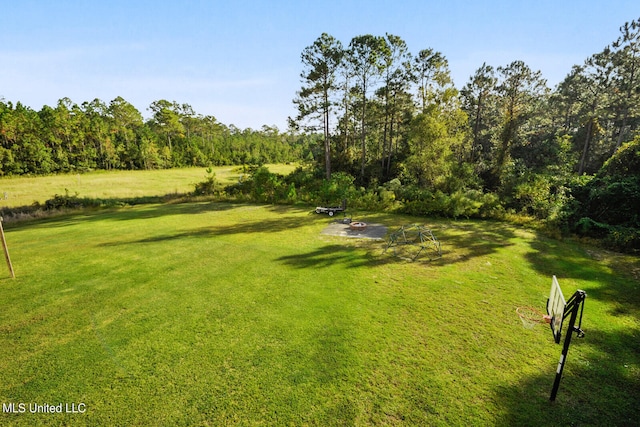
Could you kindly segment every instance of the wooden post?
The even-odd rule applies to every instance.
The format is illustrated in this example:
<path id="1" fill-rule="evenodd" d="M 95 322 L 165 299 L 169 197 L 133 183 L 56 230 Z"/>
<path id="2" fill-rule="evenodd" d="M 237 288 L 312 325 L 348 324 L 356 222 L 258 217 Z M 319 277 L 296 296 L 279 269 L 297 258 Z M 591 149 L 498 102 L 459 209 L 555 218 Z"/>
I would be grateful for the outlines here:
<path id="1" fill-rule="evenodd" d="M 6 261 L 9 268 L 10 272 L 12 278 L 15 278 L 15 275 L 13 267 L 10 258 L 7 245 L 6 242 L 4 231 L 2 224 L 3 219 L 4 218 L 0 217 L 0 234 L 4 251 Z"/>

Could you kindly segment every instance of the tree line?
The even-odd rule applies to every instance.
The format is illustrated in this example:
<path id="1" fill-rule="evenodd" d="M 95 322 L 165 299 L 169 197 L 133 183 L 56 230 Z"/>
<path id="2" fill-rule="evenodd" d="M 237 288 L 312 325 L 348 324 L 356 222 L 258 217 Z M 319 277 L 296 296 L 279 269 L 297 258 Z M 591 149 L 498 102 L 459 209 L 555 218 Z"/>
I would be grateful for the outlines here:
<path id="1" fill-rule="evenodd" d="M 290 122 L 299 129 L 317 133 L 320 138 L 315 154 L 316 164 L 328 181 L 336 172 L 352 176 L 357 184 L 368 188 L 393 185 L 407 206 L 423 200 L 416 212 L 424 211 L 438 199 L 466 198 L 469 206 L 488 200 L 487 195 L 495 196 L 506 210 L 546 219 L 557 219 L 574 231 L 582 227 L 590 231 L 620 232 L 609 227 L 625 227 L 625 238 L 638 239 L 640 194 L 638 151 L 640 115 L 640 21 L 632 21 L 620 27 L 620 35 L 612 43 L 573 67 L 562 82 L 551 90 L 540 72 L 517 60 L 501 66 L 482 64 L 459 91 L 454 84 L 445 55 L 431 47 L 412 53 L 403 39 L 393 34 L 355 36 L 346 45 L 325 32 L 301 53 L 301 87 L 293 100 L 298 113 Z M 609 197 L 623 205 L 603 207 Z M 627 215 L 617 215 L 615 220 L 607 212 L 624 211 Z"/>
<path id="2" fill-rule="evenodd" d="M 555 88 L 549 88 L 541 73 L 520 60 L 497 66 L 482 64 L 459 90 L 454 84 L 445 54 L 429 47 L 413 53 L 402 38 L 392 34 L 355 36 L 346 45 L 325 32 L 301 52 L 301 87 L 292 100 L 298 111 L 285 134 L 272 126 L 255 130 L 223 125 L 212 116 L 200 116 L 187 104 L 159 100 L 148 106 L 152 117 L 145 121 L 139 111 L 120 96 L 107 104 L 97 99 L 77 105 L 65 97 L 54 107 L 45 106 L 39 111 L 0 99 L 0 175 L 74 172 L 95 169 L 143 169 L 234 164 L 256 164 L 309 160 L 314 168 L 280 178 L 259 167 L 254 178 L 230 188 L 227 194 L 272 202 L 336 203 L 347 196 L 352 206 L 400 210 L 409 214 L 478 217 L 500 217 L 511 213 L 538 218 L 564 231 L 610 240 L 613 247 L 640 249 L 640 66 L 640 20 L 621 25 L 618 39 L 573 67 Z M 219 191 L 213 178 L 200 188 L 200 192 Z"/>
<path id="3" fill-rule="evenodd" d="M 303 157 L 308 137 L 281 132 L 274 126 L 263 126 L 260 130 L 241 129 L 218 122 L 215 117 L 197 114 L 190 105 L 164 100 L 155 101 L 150 106 L 151 118 L 145 121 L 141 113 L 121 96 L 107 103 L 97 99 L 77 105 L 67 98 L 60 99 L 55 107 L 44 106 L 38 112 L 18 102 L 14 105 L 0 98 L 0 175 L 41 174 L 88 171 L 94 169 L 145 169 L 236 164 L 282 163 L 296 161 Z"/>
<path id="4" fill-rule="evenodd" d="M 320 131 L 324 139 L 323 156 L 318 157 L 329 178 L 332 170 L 351 173 L 363 182 L 373 179 L 384 180 L 399 176 L 429 185 L 447 178 L 446 161 L 469 163 L 487 188 L 496 189 L 506 182 L 515 169 L 537 170 L 560 162 L 567 172 L 579 175 L 596 173 L 624 142 L 631 141 L 636 136 L 640 117 L 640 40 L 638 22 L 634 21 L 621 27 L 621 36 L 609 46 L 574 67 L 564 80 L 552 91 L 539 71 L 533 70 L 521 60 L 497 68 L 483 63 L 460 91 L 455 88 L 445 56 L 431 47 L 412 54 L 403 40 L 396 35 L 374 36 L 370 35 L 356 36 L 345 47 L 340 41 L 325 33 L 302 52 L 302 87 L 294 100 L 299 113 L 293 122 L 301 128 Z"/>

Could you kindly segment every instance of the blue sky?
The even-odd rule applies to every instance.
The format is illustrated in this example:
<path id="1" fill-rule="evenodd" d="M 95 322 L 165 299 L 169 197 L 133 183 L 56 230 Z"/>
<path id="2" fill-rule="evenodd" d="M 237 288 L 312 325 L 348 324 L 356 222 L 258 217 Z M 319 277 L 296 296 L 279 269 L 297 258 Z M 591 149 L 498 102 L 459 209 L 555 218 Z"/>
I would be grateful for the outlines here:
<path id="1" fill-rule="evenodd" d="M 456 86 L 462 87 L 483 62 L 498 67 L 519 59 L 535 70 L 540 70 L 551 88 L 562 80 L 574 64 L 580 64 L 589 56 L 600 51 L 619 36 L 619 27 L 626 22 L 640 18 L 640 4 L 637 0 L 579 1 L 548 0 L 436 1 L 352 1 L 348 0 L 328 1 L 135 1 L 0 0 L 0 98 L 15 103 L 19 101 L 37 111 L 44 105 L 54 106 L 60 98 L 67 97 L 77 104 L 98 98 L 107 103 L 119 95 L 131 103 L 147 118 L 150 114 L 147 108 L 153 101 L 163 99 L 190 104 L 198 114 L 215 116 L 222 123 L 257 129 L 266 124 L 286 130 L 287 117 L 295 115 L 292 100 L 300 86 L 300 53 L 323 32 L 329 33 L 347 45 L 352 37 L 365 34 L 382 35 L 388 32 L 404 39 L 412 53 L 431 47 L 447 56 Z"/>

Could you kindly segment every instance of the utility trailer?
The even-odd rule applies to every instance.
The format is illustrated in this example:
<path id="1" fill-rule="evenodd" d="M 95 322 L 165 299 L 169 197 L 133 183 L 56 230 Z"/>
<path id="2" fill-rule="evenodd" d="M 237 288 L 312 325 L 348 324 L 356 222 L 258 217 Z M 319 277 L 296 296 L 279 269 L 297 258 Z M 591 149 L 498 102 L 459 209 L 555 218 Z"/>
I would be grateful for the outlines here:
<path id="1" fill-rule="evenodd" d="M 346 199 L 343 199 L 342 202 L 341 206 L 333 207 L 323 207 L 319 206 L 315 208 L 315 213 L 320 214 L 327 214 L 330 216 L 334 216 L 335 213 L 340 212 L 344 212 L 346 209 Z"/>

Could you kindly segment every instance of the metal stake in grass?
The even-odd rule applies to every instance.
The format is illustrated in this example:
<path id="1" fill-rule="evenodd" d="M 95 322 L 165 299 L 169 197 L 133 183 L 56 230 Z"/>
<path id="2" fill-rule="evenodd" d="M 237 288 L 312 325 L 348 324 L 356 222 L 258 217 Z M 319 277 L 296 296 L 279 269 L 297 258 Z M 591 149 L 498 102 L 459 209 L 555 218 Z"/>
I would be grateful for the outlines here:
<path id="1" fill-rule="evenodd" d="M 6 261 L 9 268 L 10 272 L 12 278 L 15 278 L 15 275 L 13 267 L 10 258 L 6 241 L 4 231 L 2 224 L 3 219 L 4 218 L 0 217 L 0 234 L 4 251 Z"/>

